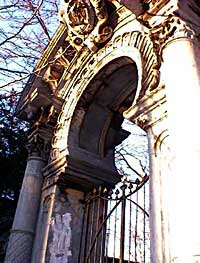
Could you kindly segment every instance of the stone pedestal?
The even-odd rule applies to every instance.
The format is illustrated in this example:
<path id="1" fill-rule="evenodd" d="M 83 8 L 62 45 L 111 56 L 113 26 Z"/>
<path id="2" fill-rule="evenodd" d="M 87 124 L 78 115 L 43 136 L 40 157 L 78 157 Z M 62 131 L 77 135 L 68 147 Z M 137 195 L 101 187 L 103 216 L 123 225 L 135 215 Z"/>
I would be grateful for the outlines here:
<path id="1" fill-rule="evenodd" d="M 8 263 L 30 263 L 33 243 L 34 237 L 40 197 L 42 182 L 42 169 L 44 166 L 44 161 L 41 157 L 33 156 L 28 159 L 24 178 L 16 212 L 12 228 L 8 246 L 5 262 Z"/>

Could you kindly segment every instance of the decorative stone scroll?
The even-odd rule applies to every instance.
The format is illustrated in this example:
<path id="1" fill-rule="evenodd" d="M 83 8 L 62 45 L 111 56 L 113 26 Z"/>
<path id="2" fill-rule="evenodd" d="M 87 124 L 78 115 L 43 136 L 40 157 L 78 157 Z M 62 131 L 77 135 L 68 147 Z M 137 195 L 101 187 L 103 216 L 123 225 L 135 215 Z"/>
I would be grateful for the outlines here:
<path id="1" fill-rule="evenodd" d="M 61 22 L 65 23 L 67 25 L 69 32 L 69 40 L 75 44 L 76 46 L 80 46 L 83 42 L 92 50 L 96 50 L 98 45 L 104 42 L 111 37 L 113 31 L 111 27 L 107 25 L 108 19 L 108 13 L 106 5 L 104 0 L 76 0 L 78 1 L 70 0 L 61 0 L 61 8 L 59 14 L 61 18 Z"/>

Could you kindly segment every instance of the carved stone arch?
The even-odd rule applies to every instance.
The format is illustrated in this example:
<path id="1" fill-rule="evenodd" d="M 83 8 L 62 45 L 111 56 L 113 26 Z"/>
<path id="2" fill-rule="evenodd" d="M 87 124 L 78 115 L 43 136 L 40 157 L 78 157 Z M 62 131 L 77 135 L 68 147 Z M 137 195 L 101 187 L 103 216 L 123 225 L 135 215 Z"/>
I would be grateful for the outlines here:
<path id="1" fill-rule="evenodd" d="M 83 50 L 83 51 L 70 66 L 68 72 L 65 76 L 66 84 L 64 88 L 58 92 L 62 97 L 64 102 L 55 130 L 52 142 L 51 160 L 47 170 L 53 170 L 53 173 L 65 172 L 65 167 L 69 166 L 71 156 L 70 141 L 72 137 L 77 141 L 73 141 L 73 151 L 76 152 L 74 145 L 78 145 L 77 138 L 75 139 L 75 133 L 84 134 L 81 132 L 82 122 L 85 114 L 84 105 L 80 106 L 84 99 L 84 93 L 92 81 L 96 78 L 96 84 L 98 81 L 98 74 L 105 74 L 104 79 L 118 68 L 128 65 L 131 65 L 136 68 L 133 71 L 137 72 L 137 85 L 132 102 L 129 107 L 137 103 L 138 100 L 157 86 L 159 82 L 159 64 L 152 41 L 147 34 L 135 31 L 116 36 L 113 41 L 108 42 L 106 46 L 95 53 L 88 52 L 88 50 Z M 93 150 L 91 160 L 98 166 L 100 162 Z M 111 161 L 108 157 L 105 163 L 105 167 L 111 166 Z M 101 150 L 99 155 L 101 158 L 105 157 Z M 113 173 L 116 173 L 114 165 L 111 169 Z M 82 146 L 84 145 L 83 140 L 79 142 Z M 108 126 L 111 122 L 111 119 L 107 124 Z M 110 63 L 114 66 L 109 67 Z"/>

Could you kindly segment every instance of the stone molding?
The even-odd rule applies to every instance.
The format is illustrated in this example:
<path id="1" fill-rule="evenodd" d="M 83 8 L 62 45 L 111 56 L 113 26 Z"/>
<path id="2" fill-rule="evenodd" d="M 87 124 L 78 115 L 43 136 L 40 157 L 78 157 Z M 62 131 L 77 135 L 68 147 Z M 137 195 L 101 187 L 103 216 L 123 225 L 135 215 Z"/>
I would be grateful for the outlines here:
<path id="1" fill-rule="evenodd" d="M 143 129 L 147 131 L 150 128 L 160 122 L 165 118 L 167 117 L 166 100 L 165 87 L 163 86 L 159 86 L 159 87 L 139 100 L 136 105 L 131 106 L 125 113 L 124 111 L 124 117 L 130 120 L 134 120 L 137 125 Z M 158 112 L 157 114 L 157 110 L 159 110 Z"/>
<path id="2" fill-rule="evenodd" d="M 167 137 L 169 137 L 169 131 L 170 130 L 166 129 L 164 130 L 159 134 L 155 140 L 154 147 L 155 157 L 159 156 L 159 155 L 162 151 L 162 147 Z"/>
<path id="3" fill-rule="evenodd" d="M 30 235 L 34 236 L 36 234 L 32 231 L 22 230 L 16 229 L 12 229 L 11 228 L 10 233 L 18 233 L 23 234 Z"/>

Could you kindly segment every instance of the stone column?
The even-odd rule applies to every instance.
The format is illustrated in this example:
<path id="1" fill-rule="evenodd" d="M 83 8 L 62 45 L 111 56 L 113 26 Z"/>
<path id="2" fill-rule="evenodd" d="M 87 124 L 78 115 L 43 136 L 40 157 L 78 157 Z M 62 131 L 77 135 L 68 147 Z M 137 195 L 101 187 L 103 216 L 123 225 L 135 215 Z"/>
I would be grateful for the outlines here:
<path id="1" fill-rule="evenodd" d="M 34 152 L 28 159 L 25 173 L 23 181 L 19 199 L 13 224 L 10 237 L 5 260 L 6 263 L 31 263 L 31 256 L 34 237 L 39 205 L 41 192 L 42 182 L 42 170 L 46 162 Z"/>
<path id="2" fill-rule="evenodd" d="M 179 26 L 177 26 L 177 32 L 174 33 L 173 38 L 168 40 L 163 48 L 163 56 L 162 75 L 165 83 L 168 106 L 169 124 L 169 130 L 171 138 L 171 142 L 174 159 L 172 170 L 173 174 L 170 192 L 171 201 L 170 206 L 170 218 L 172 257 L 172 262 L 191 263 L 200 262 L 200 211 L 199 207 L 200 193 L 199 189 L 200 181 L 199 171 L 200 169 L 200 124 L 199 120 L 200 108 L 200 43 L 198 42 L 194 31 L 185 26 L 183 22 L 179 21 Z"/>
<path id="3" fill-rule="evenodd" d="M 57 185 L 53 185 L 48 189 L 43 189 L 42 193 L 39 212 L 38 217 L 36 232 L 35 238 L 34 241 L 33 249 L 31 261 L 33 263 L 37 262 L 40 263 L 44 263 L 45 261 L 47 247 L 49 234 L 50 229 L 51 225 L 52 216 L 54 205 L 56 198 L 57 189 Z"/>
<path id="4" fill-rule="evenodd" d="M 125 113 L 125 117 L 132 120 L 147 132 L 148 144 L 149 148 L 150 168 L 149 188 L 150 216 L 150 238 L 151 260 L 152 263 L 170 263 L 169 225 L 169 220 L 168 215 L 169 211 L 168 204 L 170 173 L 170 156 L 171 156 L 168 138 L 167 122 L 166 101 L 165 90 L 163 86 L 160 86 L 149 94 L 150 95 L 144 97 Z"/>

